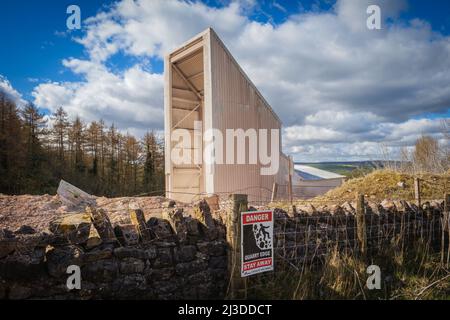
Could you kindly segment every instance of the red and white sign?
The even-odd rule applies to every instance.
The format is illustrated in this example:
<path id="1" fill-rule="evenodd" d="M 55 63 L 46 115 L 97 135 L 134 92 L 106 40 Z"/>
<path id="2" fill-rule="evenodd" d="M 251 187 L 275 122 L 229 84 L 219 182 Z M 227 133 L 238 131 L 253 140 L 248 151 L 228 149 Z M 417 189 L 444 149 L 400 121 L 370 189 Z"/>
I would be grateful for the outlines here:
<path id="1" fill-rule="evenodd" d="M 264 272 L 271 271 L 274 269 L 273 262 L 273 211 L 251 211 L 249 212 L 242 212 L 241 217 L 241 276 L 244 277 Z"/>

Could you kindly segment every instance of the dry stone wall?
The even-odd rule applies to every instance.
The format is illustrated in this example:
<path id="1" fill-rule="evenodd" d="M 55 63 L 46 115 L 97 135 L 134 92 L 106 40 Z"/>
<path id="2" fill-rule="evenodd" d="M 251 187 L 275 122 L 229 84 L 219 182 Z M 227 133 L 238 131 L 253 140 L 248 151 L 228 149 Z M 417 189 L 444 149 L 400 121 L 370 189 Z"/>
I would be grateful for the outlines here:
<path id="1" fill-rule="evenodd" d="M 0 230 L 0 299 L 201 299 L 222 298 L 226 288 L 227 249 L 223 229 L 218 221 L 212 219 L 209 209 L 204 203 L 200 203 L 196 209 L 197 219 L 185 216 L 182 210 L 173 203 L 169 203 L 163 214 L 167 219 L 152 218 L 147 221 L 142 221 L 143 215 L 138 211 L 131 211 L 133 225 L 118 225 L 114 229 L 104 213 L 89 207 L 85 213 L 57 218 L 51 223 L 48 232 L 36 233 L 32 228 L 24 226 L 15 231 Z M 69 290 L 65 284 L 69 276 L 66 272 L 69 265 L 79 266 L 81 271 L 81 289 Z"/>
<path id="2" fill-rule="evenodd" d="M 50 224 L 47 232 L 36 232 L 31 227 L 23 226 L 14 231 L 0 229 L 0 299 L 201 299 L 224 298 L 229 280 L 225 221 L 227 213 L 233 209 L 233 201 L 222 202 L 220 210 L 212 211 L 205 200 L 196 204 L 189 215 L 174 202 L 167 203 L 164 207 L 161 219 L 153 217 L 145 221 L 145 214 L 139 209 L 130 210 L 130 224 L 112 225 L 106 212 L 90 206 L 82 213 L 57 217 Z M 356 221 L 356 204 L 348 202 L 340 205 L 322 206 L 306 205 L 293 207 L 288 211 L 274 209 L 275 223 L 274 227 L 275 265 L 277 270 L 279 263 L 288 263 L 295 266 L 300 262 L 327 254 L 337 246 L 343 250 L 357 246 Z M 369 249 L 376 249 L 382 241 L 390 241 L 395 237 L 407 241 L 431 235 L 431 240 L 440 243 L 444 208 L 444 201 L 427 202 L 419 208 L 412 203 L 404 201 L 385 201 L 378 203 L 368 201 L 364 205 Z M 69 265 L 79 266 L 81 271 L 81 290 L 69 290 L 65 284 L 69 275 L 66 271 Z"/>

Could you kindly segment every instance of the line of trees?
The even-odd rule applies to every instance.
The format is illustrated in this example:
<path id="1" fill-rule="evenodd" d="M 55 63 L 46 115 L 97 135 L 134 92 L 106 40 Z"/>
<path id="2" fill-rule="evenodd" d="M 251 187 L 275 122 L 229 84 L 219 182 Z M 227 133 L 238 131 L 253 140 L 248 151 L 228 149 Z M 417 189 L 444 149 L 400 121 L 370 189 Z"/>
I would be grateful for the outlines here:
<path id="1" fill-rule="evenodd" d="M 132 135 L 120 133 L 114 125 L 108 126 L 101 120 L 86 124 L 78 116 L 74 121 L 70 121 L 67 113 L 61 106 L 51 117 L 52 126 L 36 106 L 30 103 L 20 109 L 0 91 L 0 193 L 11 194 L 32 194 L 55 193 L 60 179 L 64 179 L 91 194 L 109 196 L 127 196 L 148 193 L 163 194 L 164 186 L 164 153 L 162 139 L 158 138 L 154 132 L 148 132 L 141 140 Z"/>

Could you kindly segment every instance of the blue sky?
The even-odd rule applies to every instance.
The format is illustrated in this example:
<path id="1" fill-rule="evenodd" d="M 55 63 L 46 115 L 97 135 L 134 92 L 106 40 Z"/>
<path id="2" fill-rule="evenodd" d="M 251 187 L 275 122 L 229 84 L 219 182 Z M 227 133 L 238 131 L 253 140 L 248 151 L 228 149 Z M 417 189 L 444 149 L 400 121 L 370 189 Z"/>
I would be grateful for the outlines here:
<path id="1" fill-rule="evenodd" d="M 95 15 L 105 2 L 96 0 L 80 1 L 76 2 L 63 0 L 54 1 L 50 0 L 38 1 L 29 0 L 20 2 L 7 0 L 2 2 L 2 9 L 0 13 L 1 25 L 0 36 L 8 45 L 8 50 L 0 50 L 0 69 L 2 74 L 7 76 L 12 85 L 20 91 L 27 99 L 31 98 L 31 92 L 35 84 L 31 79 L 48 79 L 53 81 L 74 80 L 74 75 L 64 70 L 61 65 L 61 60 L 67 56 L 83 56 L 83 47 L 71 41 L 70 36 L 58 36 L 57 32 L 66 32 L 66 9 L 70 4 L 77 3 L 82 7 L 82 14 L 88 16 Z M 74 31 L 71 36 L 81 36 L 81 31 Z"/>
<path id="2" fill-rule="evenodd" d="M 40 79 L 56 81 L 73 81 L 79 77 L 61 67 L 61 60 L 67 57 L 84 57 L 84 48 L 72 40 L 71 37 L 82 37 L 82 30 L 75 30 L 64 37 L 58 34 L 66 31 L 66 8 L 72 4 L 78 5 L 82 11 L 82 19 L 92 16 L 110 5 L 115 1 L 95 0 L 42 0 L 38 1 L 30 0 L 20 2 L 13 0 L 3 0 L 0 15 L 1 24 L 0 37 L 8 46 L 8 50 L 0 50 L 0 72 L 23 94 L 26 99 L 32 99 L 31 92 L 35 85 L 33 80 Z M 320 1 L 312 0 L 293 1 L 289 0 L 278 1 L 260 1 L 261 9 L 248 15 L 252 20 L 277 24 L 284 22 L 290 15 L 302 12 L 328 11 L 336 2 L 331 0 Z M 415 18 L 420 18 L 429 22 L 435 30 L 448 35 L 450 31 L 450 0 L 433 0 L 432 4 L 425 0 L 410 0 L 408 9 L 399 17 L 404 20 Z M 119 68 L 129 65 L 130 57 L 119 55 L 110 62 L 110 66 Z M 212 6 L 223 7 L 228 1 L 204 1 Z M 162 63 L 154 58 L 153 65 L 155 71 L 162 72 Z"/>
<path id="3" fill-rule="evenodd" d="M 348 0 L 262 1 L 242 0 L 235 3 L 230 1 L 178 2 L 166 3 L 153 0 L 132 2 L 89 0 L 74 1 L 60 0 L 24 1 L 2 0 L 0 37 L 4 46 L 0 53 L 0 80 L 6 83 L 3 87 L 35 103 L 49 114 L 60 104 L 88 121 L 101 117 L 139 135 L 147 129 L 162 130 L 162 50 L 168 50 L 210 25 L 215 29 L 281 117 L 285 126 L 284 139 L 288 150 L 299 160 L 356 160 L 376 158 L 376 144 L 387 140 L 394 154 L 402 147 L 409 147 L 417 134 L 428 133 L 441 138 L 438 122 L 450 117 L 448 97 L 445 92 L 448 79 L 442 72 L 449 71 L 450 0 L 371 1 L 381 5 L 383 17 L 383 32 L 367 34 L 357 29 L 344 19 L 349 11 L 365 14 L 363 7 Z M 66 28 L 66 7 L 71 4 L 80 5 L 84 29 L 70 32 Z M 269 63 L 273 82 L 261 76 L 261 65 Z M 360 123 L 362 127 L 341 125 L 335 119 Z M 140 111 L 136 117 L 122 115 L 130 107 Z M 105 25 L 117 28 L 112 36 L 105 36 Z M 370 42 L 362 37 L 373 38 L 378 53 L 371 52 Z M 283 59 L 295 61 L 295 68 L 288 68 Z M 134 24 L 142 27 L 133 33 L 129 27 Z M 148 85 L 148 96 L 141 95 L 144 85 Z M 259 35 L 272 45 L 260 44 Z M 88 95 L 96 96 L 94 102 L 85 101 Z M 378 66 L 366 71 L 364 63 Z M 169 31 L 171 23 L 177 24 L 175 30 Z M 330 54 L 326 55 L 326 50 L 337 50 Z M 375 76 L 367 78 L 369 72 Z"/>

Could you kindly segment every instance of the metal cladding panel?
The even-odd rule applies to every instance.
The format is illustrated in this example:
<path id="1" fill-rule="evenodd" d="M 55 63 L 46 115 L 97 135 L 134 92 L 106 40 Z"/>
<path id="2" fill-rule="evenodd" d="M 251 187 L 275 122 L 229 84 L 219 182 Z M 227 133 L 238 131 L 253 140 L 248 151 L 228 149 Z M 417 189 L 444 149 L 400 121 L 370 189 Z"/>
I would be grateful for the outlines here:
<path id="1" fill-rule="evenodd" d="M 251 82 L 214 32 L 211 32 L 211 70 L 213 127 L 221 130 L 226 142 L 226 129 L 257 129 L 267 129 L 270 136 L 270 129 L 281 129 L 281 124 L 278 118 L 256 88 Z M 257 164 L 216 164 L 214 168 L 214 191 L 219 194 L 234 193 L 243 193 L 248 194 L 251 201 L 268 200 L 270 199 L 273 182 L 277 179 L 277 175 L 266 176 L 261 174 L 262 164 L 258 160 Z M 249 145 L 247 141 L 246 152 L 248 158 Z M 281 143 L 279 143 L 279 152 L 281 157 Z M 237 150 L 235 145 L 235 156 Z M 227 153 L 224 152 L 224 159 Z M 268 145 L 270 149 L 270 139 Z"/>
<path id="2" fill-rule="evenodd" d="M 280 158 L 280 166 L 276 179 L 277 184 L 278 182 L 279 188 L 278 186 L 277 197 L 279 199 L 287 199 L 288 197 L 288 187 L 289 171 L 290 165 L 289 167 L 290 158 L 283 154 L 282 154 Z"/>
<path id="3" fill-rule="evenodd" d="M 343 178 L 326 179 L 316 180 L 303 180 L 296 174 L 294 176 L 293 187 L 293 191 L 294 195 L 298 198 L 307 199 L 316 197 L 324 194 L 330 190 L 335 188 L 339 186 L 344 182 Z"/>

